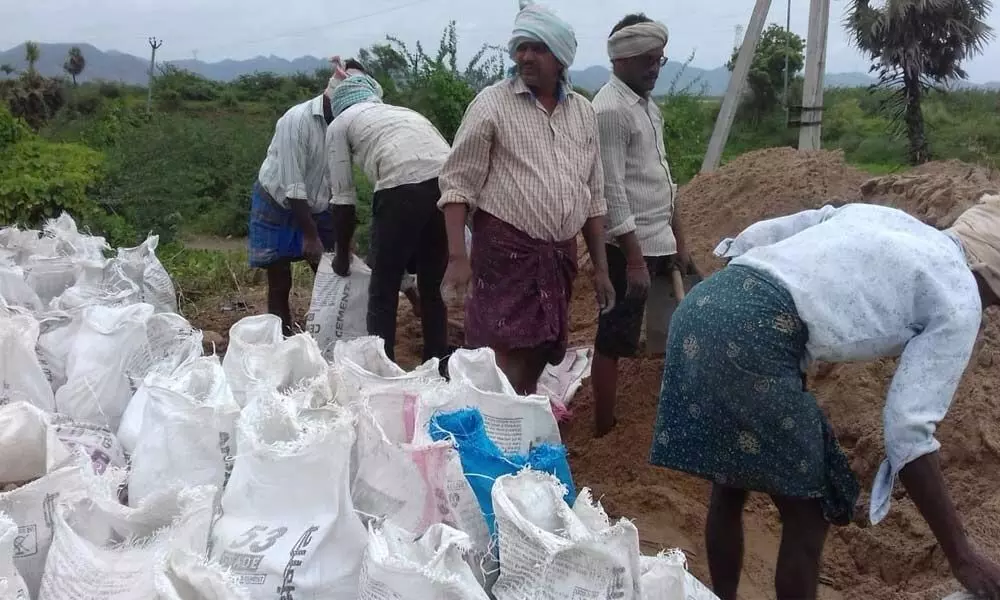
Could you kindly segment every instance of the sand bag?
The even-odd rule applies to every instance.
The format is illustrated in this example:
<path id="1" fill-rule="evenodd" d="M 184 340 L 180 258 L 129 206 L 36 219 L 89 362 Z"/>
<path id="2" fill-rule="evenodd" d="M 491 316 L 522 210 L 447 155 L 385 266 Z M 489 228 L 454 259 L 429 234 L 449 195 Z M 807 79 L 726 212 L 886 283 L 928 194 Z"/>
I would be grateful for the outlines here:
<path id="1" fill-rule="evenodd" d="M 10 226 L 8 227 L 0 228 L 0 246 L 11 255 L 14 264 L 20 264 L 24 262 L 31 256 L 36 254 L 36 248 L 38 244 L 41 232 L 37 230 L 23 230 L 16 226 Z"/>
<path id="2" fill-rule="evenodd" d="M 66 361 L 74 339 L 81 323 L 81 319 L 65 312 L 59 311 L 49 311 L 36 316 L 39 323 L 39 336 L 36 346 L 36 355 L 54 393 L 66 383 Z"/>
<path id="3" fill-rule="evenodd" d="M 152 305 L 156 312 L 176 313 L 178 309 L 175 288 L 168 273 L 156 256 L 155 251 L 158 245 L 158 236 L 152 234 L 141 245 L 133 248 L 119 248 L 117 256 L 121 261 L 126 274 L 137 284 L 140 290 L 140 301 Z"/>
<path id="4" fill-rule="evenodd" d="M 367 427 L 364 416 L 373 417 L 384 437 L 398 448 L 428 448 L 443 441 L 434 442 L 427 432 L 428 422 L 420 420 L 418 415 L 428 412 L 420 406 L 426 397 L 436 397 L 447 386 L 442 383 L 428 385 L 425 392 L 419 395 L 405 392 L 385 391 L 367 395 L 362 413 L 358 420 L 359 440 L 355 447 L 355 457 L 352 463 L 352 481 L 354 481 L 360 464 L 366 460 L 365 440 L 371 439 L 361 432 Z M 488 527 L 475 494 L 464 474 L 460 457 L 449 442 L 444 469 L 446 509 L 443 505 L 437 509 L 441 514 L 441 521 L 469 535 L 473 544 L 469 556 L 477 575 L 481 575 L 480 565 L 490 545 L 490 536 Z M 437 497 L 436 486 L 423 484 L 419 489 L 432 492 Z M 393 486 L 391 481 L 383 484 Z"/>
<path id="5" fill-rule="evenodd" d="M 77 421 L 65 415 L 56 414 L 51 416 L 52 425 L 59 440 L 69 449 L 85 456 L 90 461 L 94 474 L 103 474 L 109 467 L 118 468 L 124 468 L 128 465 L 124 450 L 114 434 L 109 430 L 99 425 Z"/>
<path id="6" fill-rule="evenodd" d="M 229 483 L 222 497 L 222 515 L 213 527 L 212 557 L 231 572 L 254 599 L 263 600 L 292 596 L 320 600 L 352 600 L 356 598 L 360 565 L 367 538 L 364 527 L 352 507 L 348 482 L 349 465 L 355 434 L 351 414 L 337 406 L 325 410 L 331 415 L 325 419 L 302 414 L 281 396 L 253 401 L 242 413 L 237 428 L 237 453 Z"/>
<path id="7" fill-rule="evenodd" d="M 74 284 L 50 302 L 51 309 L 70 312 L 79 312 L 91 306 L 124 307 L 139 303 L 141 296 L 141 289 L 125 273 L 120 261 L 113 259 L 98 264 L 89 261 L 76 263 L 78 276 Z"/>
<path id="8" fill-rule="evenodd" d="M 487 596 L 463 558 L 471 542 L 466 534 L 445 525 L 434 525 L 418 538 L 390 522 L 369 525 L 368 543 L 362 566 L 357 599 L 362 600 L 395 600 L 405 598 L 409 600 L 487 600 Z"/>
<path id="9" fill-rule="evenodd" d="M 449 440 L 424 444 L 412 444 L 413 420 L 411 412 L 409 435 L 404 441 L 389 439 L 373 411 L 362 405 L 357 412 L 356 473 L 352 474 L 351 494 L 355 509 L 363 517 L 387 518 L 400 527 L 419 535 L 434 523 L 451 522 L 447 493 L 447 467 L 455 452 Z"/>
<path id="10" fill-rule="evenodd" d="M 52 257 L 32 256 L 24 264 L 25 280 L 34 291 L 43 305 L 47 306 L 56 298 L 60 296 L 76 282 L 77 270 L 73 259 L 65 256 Z"/>
<path id="11" fill-rule="evenodd" d="M 555 365 L 547 364 L 539 379 L 537 393 L 548 397 L 552 405 L 553 412 L 559 421 L 567 419 L 570 414 L 570 403 L 585 379 L 590 376 L 593 351 L 591 348 L 576 348 L 568 350 L 561 364 Z"/>
<path id="12" fill-rule="evenodd" d="M 0 494 L 0 511 L 7 513 L 19 527 L 14 549 L 14 563 L 24 580 L 33 599 L 37 596 L 53 534 L 54 509 L 60 501 L 72 499 L 85 492 L 89 481 L 83 465 L 71 463 L 47 473 L 43 472 L 36 474 L 37 479 L 12 491 Z"/>
<path id="13" fill-rule="evenodd" d="M 211 485 L 220 489 L 224 487 L 232 455 L 232 440 L 240 410 L 233 397 L 218 359 L 214 357 L 202 357 L 185 365 L 171 376 L 149 375 L 145 384 L 148 396 L 137 445 L 131 457 L 131 470 L 129 476 L 129 503 L 133 507 L 167 483 L 182 483 L 187 486 Z"/>
<path id="14" fill-rule="evenodd" d="M 540 395 L 523 396 L 485 391 L 465 383 L 459 383 L 454 380 L 439 392 L 422 395 L 420 420 L 423 435 L 427 432 L 426 426 L 437 412 L 452 412 L 465 408 L 475 408 L 480 412 L 488 438 L 505 454 L 526 454 L 530 449 L 543 443 L 561 444 L 560 432 L 549 399 Z"/>
<path id="15" fill-rule="evenodd" d="M 42 311 L 44 306 L 34 289 L 25 281 L 25 274 L 21 268 L 13 266 L 1 266 L 0 271 L 0 302 L 8 306 L 22 307 L 36 313 Z"/>
<path id="16" fill-rule="evenodd" d="M 0 315 L 0 406 L 13 402 L 26 402 L 49 412 L 55 412 L 55 401 L 51 386 L 39 362 L 35 349 L 39 334 L 39 324 L 35 318 L 27 314 L 12 313 L 8 315 Z"/>
<path id="17" fill-rule="evenodd" d="M 306 317 L 306 329 L 317 341 L 326 359 L 333 359 L 333 347 L 336 342 L 367 336 L 368 289 L 372 271 L 359 257 L 352 255 L 349 275 L 343 278 L 335 273 L 332 266 L 332 254 L 326 253 L 321 260 L 315 277 L 310 307 Z"/>
<path id="18" fill-rule="evenodd" d="M 562 484 L 566 502 L 573 502 L 576 497 L 564 445 L 541 444 L 531 449 L 528 454 L 505 454 L 491 441 L 486 432 L 482 416 L 477 409 L 463 409 L 449 413 L 439 413 L 432 418 L 429 428 L 431 438 L 435 440 L 451 439 L 458 451 L 463 471 L 478 501 L 491 535 L 495 534 L 495 523 L 492 491 L 496 480 L 502 475 L 513 474 L 526 467 L 556 475 Z"/>
<path id="19" fill-rule="evenodd" d="M 0 484 L 7 486 L 24 484 L 39 478 L 66 464 L 72 458 L 72 451 L 61 442 L 51 422 L 52 415 L 46 413 L 35 406 L 24 402 L 17 402 L 0 407 L 0 455 L 3 459 L 0 463 Z"/>
<path id="20" fill-rule="evenodd" d="M 105 238 L 81 233 L 72 217 L 64 211 L 59 217 L 47 220 L 43 227 L 41 240 L 38 246 L 52 256 L 69 256 L 79 259 L 94 260 L 103 258 L 104 251 L 109 249 Z"/>
<path id="21" fill-rule="evenodd" d="M 386 391 L 419 394 L 426 389 L 428 385 L 444 381 L 439 372 L 439 359 L 432 359 L 410 372 L 404 370 L 387 357 L 384 348 L 384 340 L 374 336 L 366 336 L 336 344 L 334 348 L 333 368 L 338 379 L 337 392 L 337 401 L 344 405 L 351 405 L 362 401 L 364 395 Z"/>
<path id="22" fill-rule="evenodd" d="M 640 556 L 640 574 L 641 600 L 718 600 L 717 596 L 709 589 L 687 571 L 686 558 L 681 550 L 671 550 L 654 557 Z"/>
<path id="23" fill-rule="evenodd" d="M 611 526 L 601 507 L 592 505 L 589 490 L 583 490 L 575 503 L 581 507 L 572 509 L 562 500 L 567 491 L 553 476 L 526 469 L 517 475 L 508 475 L 498 478 L 492 492 L 499 534 L 500 574 L 491 591 L 497 600 L 510 600 L 528 598 L 540 600 L 571 600 L 582 597 L 641 600 L 638 531 L 632 523 L 624 519 Z"/>
<path id="24" fill-rule="evenodd" d="M 165 488 L 135 509 L 119 505 L 113 497 L 78 498 L 71 502 L 62 502 L 54 514 L 54 533 L 38 598 L 42 600 L 77 600 L 83 598 L 95 598 L 125 600 L 143 600 L 156 597 L 155 575 L 169 551 L 173 536 L 179 536 L 183 546 L 187 547 L 198 532 L 181 530 L 182 525 L 193 526 L 183 517 L 193 509 L 209 517 L 200 523 L 203 539 L 210 524 L 215 488 L 197 487 L 182 491 L 178 488 Z"/>
<path id="25" fill-rule="evenodd" d="M 7 600 L 30 600 L 30 598 L 26 584 L 14 564 L 14 557 L 15 547 L 20 541 L 18 537 L 18 526 L 6 514 L 0 513 L 0 598 Z"/>
<path id="26" fill-rule="evenodd" d="M 140 352 L 136 352 L 128 359 L 123 367 L 129 380 L 132 395 L 121 418 L 117 433 L 118 438 L 127 452 L 133 452 L 137 441 L 149 392 L 143 387 L 143 383 L 149 375 L 172 376 L 176 370 L 202 356 L 203 352 L 203 333 L 194 329 L 186 319 L 174 313 L 159 313 L 151 316 L 146 325 L 146 344 Z"/>
<path id="27" fill-rule="evenodd" d="M 93 306 L 84 310 L 80 327 L 67 358 L 67 383 L 55 393 L 57 410 L 75 419 L 108 427 L 112 431 L 117 431 L 120 419 L 132 395 L 130 379 L 124 367 L 135 355 L 143 350 L 147 342 L 146 324 L 153 313 L 153 307 L 147 304 L 137 304 L 122 308 Z"/>
<path id="28" fill-rule="evenodd" d="M 136 390 L 148 374 L 153 373 L 170 376 L 179 366 L 203 355 L 203 333 L 195 328 L 183 317 L 175 313 L 157 313 L 148 318 L 145 328 L 145 342 L 137 352 L 132 353 L 124 363 L 123 368 L 128 377 L 132 391 Z"/>
<path id="29" fill-rule="evenodd" d="M 481 391 L 503 394 L 512 396 L 517 394 L 509 380 L 497 364 L 495 353 L 491 348 L 485 347 L 473 350 L 457 349 L 448 360 L 448 371 L 452 382 L 466 383 Z"/>
<path id="30" fill-rule="evenodd" d="M 274 346 L 283 339 L 281 319 L 275 315 L 266 314 L 243 318 L 230 328 L 228 348 L 222 362 L 223 368 L 235 398 L 241 407 L 246 406 L 246 391 L 255 375 L 247 370 L 273 356 Z"/>

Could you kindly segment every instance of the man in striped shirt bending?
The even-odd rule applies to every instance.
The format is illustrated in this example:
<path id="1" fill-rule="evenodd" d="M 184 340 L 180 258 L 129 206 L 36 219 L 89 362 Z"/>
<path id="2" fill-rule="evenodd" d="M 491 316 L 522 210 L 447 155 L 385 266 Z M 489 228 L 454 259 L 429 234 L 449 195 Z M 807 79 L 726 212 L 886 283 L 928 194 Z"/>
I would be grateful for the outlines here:
<path id="1" fill-rule="evenodd" d="M 650 97 L 666 59 L 664 52 L 668 37 L 667 27 L 641 14 L 627 15 L 614 27 L 608 42 L 608 51 L 613 67 L 611 79 L 595 96 L 593 103 L 599 125 L 605 196 L 608 206 L 606 250 L 610 276 L 618 299 L 615 308 L 599 317 L 592 374 L 597 437 L 614 428 L 618 358 L 634 356 L 638 349 L 651 276 L 669 278 L 672 267 L 687 269 L 690 263 L 675 211 L 676 187 L 672 180 L 663 142 L 663 122 L 659 107 Z M 655 307 L 656 311 L 672 313 L 678 299 L 672 298 L 669 306 Z"/>
<path id="2" fill-rule="evenodd" d="M 268 295 L 268 312 L 281 318 L 285 335 L 293 334 L 289 298 L 292 282 L 291 262 L 305 259 L 315 270 L 324 251 L 334 249 L 334 229 L 330 206 L 331 193 L 326 160 L 326 130 L 333 118 L 330 106 L 330 96 L 348 74 L 363 70 L 359 62 L 348 60 L 346 70 L 336 69 L 324 94 L 292 107 L 277 122 L 273 136 L 252 191 L 248 241 L 250 268 L 263 268 L 267 272 Z"/>
<path id="3" fill-rule="evenodd" d="M 614 291 L 608 276 L 604 242 L 605 205 L 596 116 L 589 102 L 571 90 L 565 75 L 577 51 L 573 28 L 545 8 L 522 0 L 508 49 L 517 66 L 516 76 L 484 89 L 469 106 L 440 176 L 442 196 L 439 202 L 448 227 L 449 263 L 443 285 L 465 295 L 465 339 L 471 347 L 491 347 L 497 354 L 499 364 L 519 394 L 533 393 L 546 362 L 556 364 L 564 357 L 567 343 L 569 302 L 577 267 L 576 235 L 582 231 L 592 258 L 597 302 L 603 311 L 614 305 Z M 466 252 L 464 229 L 469 210 L 473 210 L 471 258 Z"/>

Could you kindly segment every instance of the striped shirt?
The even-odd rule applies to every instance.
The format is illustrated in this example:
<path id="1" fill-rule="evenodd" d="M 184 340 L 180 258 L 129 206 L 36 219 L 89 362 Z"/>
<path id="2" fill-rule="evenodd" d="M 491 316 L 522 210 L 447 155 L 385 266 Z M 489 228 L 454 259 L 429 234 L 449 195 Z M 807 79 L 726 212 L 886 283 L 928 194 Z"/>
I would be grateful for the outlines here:
<path id="1" fill-rule="evenodd" d="M 463 202 L 471 208 L 480 208 L 536 239 L 552 242 L 569 240 L 579 233 L 587 219 L 604 215 L 606 211 L 596 118 L 593 108 L 585 98 L 568 89 L 550 115 L 518 76 L 497 83 L 481 91 L 468 108 L 456 136 L 451 154 L 441 171 L 440 186 L 443 194 L 438 206 Z"/>
<path id="2" fill-rule="evenodd" d="M 322 95 L 292 107 L 278 120 L 266 157 L 259 171 L 258 178 L 262 186 L 275 201 L 283 207 L 289 208 L 288 198 L 306 200 L 313 213 L 319 213 L 329 209 L 330 189 L 327 173 L 325 145 L 327 123 L 324 114 Z"/>
<path id="3" fill-rule="evenodd" d="M 353 179 L 352 161 L 361 167 L 376 191 L 427 181 L 437 177 L 450 151 L 448 143 L 429 120 L 419 113 L 404 107 L 372 102 L 363 102 L 352 106 L 340 114 L 329 127 L 326 134 L 326 145 L 328 152 L 328 165 L 332 191 L 332 203 L 338 205 L 356 205 L 357 197 Z"/>
<path id="4" fill-rule="evenodd" d="M 620 236 L 634 231 L 644 256 L 662 256 L 675 254 L 677 250 L 672 226 L 677 188 L 672 179 L 666 155 L 663 136 L 664 123 L 660 110 L 656 103 L 641 97 L 613 74 L 610 80 L 594 97 L 593 103 L 599 125 L 601 153 L 604 175 L 604 193 L 608 207 L 607 232 L 610 244 Z"/>

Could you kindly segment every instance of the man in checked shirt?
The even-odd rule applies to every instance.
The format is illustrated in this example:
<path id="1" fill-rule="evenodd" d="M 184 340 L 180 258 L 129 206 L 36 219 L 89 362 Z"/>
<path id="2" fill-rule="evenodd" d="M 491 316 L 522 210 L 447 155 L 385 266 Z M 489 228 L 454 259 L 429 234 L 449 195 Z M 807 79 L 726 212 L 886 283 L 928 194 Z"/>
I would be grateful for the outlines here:
<path id="1" fill-rule="evenodd" d="M 603 311 L 614 306 L 614 291 L 608 276 L 604 242 L 605 206 L 596 117 L 590 103 L 567 85 L 566 72 L 574 58 L 577 44 L 572 28 L 549 10 L 526 0 L 522 0 L 508 49 L 517 66 L 517 75 L 484 89 L 469 106 L 440 176 L 441 198 L 438 203 L 445 214 L 450 259 L 442 287 L 466 294 L 465 311 L 466 342 L 473 347 L 489 346 L 497 353 L 498 363 L 519 394 L 534 393 L 546 363 L 559 364 L 566 353 L 569 303 L 577 267 L 576 235 L 582 231 L 592 259 L 597 302 Z M 472 221 L 473 244 L 470 257 L 466 251 L 464 229 L 469 210 L 474 210 Z"/>
<path id="2" fill-rule="evenodd" d="M 614 427 L 617 384 L 617 365 L 619 358 L 634 356 L 638 349 L 651 277 L 669 279 L 671 270 L 676 267 L 684 272 L 690 268 L 690 260 L 675 209 L 676 187 L 672 180 L 663 142 L 663 120 L 658 105 L 649 98 L 666 59 L 664 52 L 668 38 L 667 27 L 641 14 L 625 16 L 612 30 L 607 46 L 613 69 L 611 79 L 596 95 L 593 102 L 599 125 L 605 196 L 608 206 L 606 250 L 610 275 L 618 300 L 614 309 L 599 317 L 592 376 L 595 405 L 596 436 L 603 436 Z M 667 305 L 655 307 L 668 321 L 678 299 L 674 298 Z"/>

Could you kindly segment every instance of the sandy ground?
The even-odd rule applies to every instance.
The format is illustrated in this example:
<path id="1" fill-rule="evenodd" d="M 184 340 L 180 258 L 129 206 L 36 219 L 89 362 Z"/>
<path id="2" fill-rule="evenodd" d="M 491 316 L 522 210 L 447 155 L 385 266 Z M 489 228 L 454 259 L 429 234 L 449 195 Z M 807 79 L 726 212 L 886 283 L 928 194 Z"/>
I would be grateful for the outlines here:
<path id="1" fill-rule="evenodd" d="M 891 205 L 908 211 L 934 226 L 945 227 L 982 192 L 1000 189 L 995 172 L 952 161 L 926 165 L 908 173 L 873 179 L 845 164 L 840 154 L 829 152 L 799 153 L 790 149 L 773 149 L 746 154 L 712 175 L 700 176 L 681 190 L 680 209 L 698 265 L 707 273 L 719 267 L 709 252 L 722 237 L 735 234 L 754 221 L 809 208 L 862 200 Z M 649 358 L 622 362 L 618 428 L 600 441 L 592 438 L 592 398 L 587 384 L 572 402 L 573 419 L 563 431 L 577 487 L 590 486 L 611 515 L 633 518 L 639 528 L 643 550 L 652 553 L 661 548 L 680 547 L 687 552 L 694 575 L 708 582 L 703 533 L 709 487 L 706 481 L 647 465 L 663 362 Z M 1000 389 L 1000 313 L 991 310 L 984 319 L 983 333 L 950 413 L 938 430 L 944 473 L 973 541 L 994 559 L 1000 561 Z M 958 588 L 932 535 L 901 487 L 897 486 L 891 516 L 877 527 L 850 526 L 832 529 L 823 559 L 821 599 L 938 600 Z M 863 484 L 864 498 L 883 455 L 881 421 L 884 394 L 894 368 L 894 360 L 821 367 L 809 380 Z M 780 526 L 776 511 L 767 498 L 753 495 L 745 515 L 745 567 L 739 596 L 746 600 L 773 599 L 773 571 L 780 539 Z M 227 329 L 241 317 L 265 311 L 263 289 L 253 288 L 236 298 L 221 298 L 188 317 L 223 351 Z M 585 266 L 576 284 L 572 309 L 571 344 L 591 344 L 596 330 L 596 310 Z M 420 355 L 420 328 L 407 303 L 401 301 L 397 353 L 398 362 L 407 367 L 415 365 Z M 308 306 L 309 290 L 296 290 L 292 298 L 300 318 Z M 454 331 L 454 342 L 460 342 L 460 332 Z M 460 309 L 451 316 L 461 321 Z"/>

